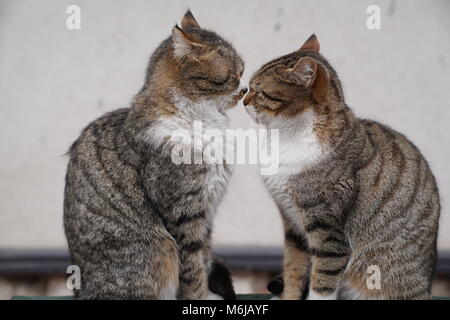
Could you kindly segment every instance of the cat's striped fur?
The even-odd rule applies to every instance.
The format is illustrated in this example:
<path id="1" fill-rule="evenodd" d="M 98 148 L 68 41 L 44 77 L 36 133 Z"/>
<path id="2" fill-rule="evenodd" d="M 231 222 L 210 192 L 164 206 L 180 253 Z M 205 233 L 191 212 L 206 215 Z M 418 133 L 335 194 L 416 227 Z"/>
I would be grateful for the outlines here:
<path id="1" fill-rule="evenodd" d="M 243 70 L 243 62 L 232 47 L 215 33 L 201 29 L 189 11 L 182 21 L 183 30 L 175 26 L 172 36 L 161 44 L 151 58 L 144 87 L 135 98 L 131 108 L 116 110 L 101 117 L 87 126 L 71 148 L 66 180 L 64 208 L 64 225 L 73 262 L 81 268 L 81 289 L 75 292 L 80 299 L 192 299 L 221 298 L 234 299 L 234 293 L 228 271 L 212 259 L 211 252 L 211 231 L 217 206 L 224 194 L 232 169 L 226 164 L 176 164 L 172 162 L 170 137 L 175 129 L 189 127 L 196 120 L 205 122 L 208 126 L 223 130 L 228 123 L 224 110 L 234 105 L 245 92 L 238 94 L 239 78 Z"/>
<path id="2" fill-rule="evenodd" d="M 376 122 L 357 118 L 345 104 L 340 83 L 334 70 L 318 52 L 319 46 L 317 38 L 313 35 L 300 50 L 264 65 L 252 78 L 249 92 L 244 101 L 255 120 L 280 131 L 280 169 L 276 175 L 263 178 L 280 209 L 285 228 L 284 287 L 282 299 L 299 299 L 309 285 L 309 299 L 429 299 L 431 295 L 431 279 L 434 271 L 440 206 L 437 184 L 428 164 L 418 149 L 405 136 L 386 126 Z M 381 287 L 370 286 L 371 266 L 379 267 Z M 300 154 L 303 163 L 299 164 Z"/>

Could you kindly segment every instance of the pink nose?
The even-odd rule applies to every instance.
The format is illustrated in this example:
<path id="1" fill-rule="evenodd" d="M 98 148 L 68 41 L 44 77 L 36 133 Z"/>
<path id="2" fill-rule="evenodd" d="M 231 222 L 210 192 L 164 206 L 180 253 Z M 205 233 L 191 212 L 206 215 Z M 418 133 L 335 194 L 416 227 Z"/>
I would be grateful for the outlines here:
<path id="1" fill-rule="evenodd" d="M 254 96 L 254 93 L 250 92 L 245 96 L 245 97 L 243 101 L 244 106 L 245 106 L 249 105 L 251 101 Z"/>

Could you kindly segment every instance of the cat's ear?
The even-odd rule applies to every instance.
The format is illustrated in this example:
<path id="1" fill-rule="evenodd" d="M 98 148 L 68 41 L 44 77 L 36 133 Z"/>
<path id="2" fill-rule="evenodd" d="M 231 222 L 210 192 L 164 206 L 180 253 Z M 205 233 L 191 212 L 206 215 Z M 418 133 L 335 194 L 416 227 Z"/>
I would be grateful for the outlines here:
<path id="1" fill-rule="evenodd" d="M 287 72 L 292 74 L 294 78 L 298 80 L 304 87 L 308 88 L 312 86 L 316 77 L 317 71 L 317 63 L 312 59 L 308 57 L 302 57 L 293 67 L 287 70 Z"/>
<path id="2" fill-rule="evenodd" d="M 293 68 L 286 70 L 291 73 L 293 77 L 305 87 L 307 88 L 311 88 L 312 97 L 318 104 L 325 100 L 328 90 L 330 83 L 330 77 L 325 67 L 315 61 L 309 57 L 302 57 L 298 61 Z"/>
<path id="3" fill-rule="evenodd" d="M 185 29 L 190 27 L 191 28 L 200 28 L 199 24 L 198 23 L 194 17 L 189 8 L 183 17 L 181 24 L 182 28 Z"/>
<path id="4" fill-rule="evenodd" d="M 320 50 L 320 44 L 316 35 L 314 34 L 312 34 L 301 47 L 299 50 L 300 51 L 312 51 L 319 52 Z"/>
<path id="5" fill-rule="evenodd" d="M 172 30 L 172 36 L 174 55 L 177 57 L 182 57 L 188 55 L 192 53 L 194 49 L 203 46 L 200 44 L 195 42 L 195 40 L 192 35 L 189 34 L 180 29 L 177 25 Z"/>

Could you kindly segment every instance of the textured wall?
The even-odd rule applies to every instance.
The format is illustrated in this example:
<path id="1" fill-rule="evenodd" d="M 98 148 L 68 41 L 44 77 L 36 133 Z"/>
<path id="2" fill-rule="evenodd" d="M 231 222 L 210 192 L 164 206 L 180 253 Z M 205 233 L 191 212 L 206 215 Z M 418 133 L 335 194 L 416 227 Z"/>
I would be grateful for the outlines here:
<path id="1" fill-rule="evenodd" d="M 187 1 L 139 0 L 128 1 L 0 0 L 0 247 L 57 247 L 65 245 L 62 224 L 62 200 L 66 159 L 63 155 L 84 126 L 102 113 L 126 105 L 141 86 L 148 57 L 161 40 L 168 35 L 175 21 L 179 21 L 187 6 Z M 359 115 L 383 121 L 409 136 L 420 148 L 430 162 L 440 184 L 443 207 L 439 242 L 441 248 L 450 249 L 450 169 L 447 162 L 450 152 L 450 80 L 450 2 L 445 0 L 425 1 L 348 1 L 267 1 L 258 0 L 236 1 L 192 1 L 188 3 L 201 24 L 217 31 L 233 42 L 246 61 L 245 81 L 263 62 L 297 49 L 312 32 L 316 32 L 322 44 L 322 52 L 334 65 L 342 80 L 348 103 Z M 274 205 L 264 188 L 254 166 L 238 166 L 220 210 L 214 235 L 218 245 L 281 245 L 281 224 Z M 372 32 L 366 28 L 366 7 L 371 4 L 379 4 L 382 14 L 382 30 Z M 69 4 L 78 4 L 82 11 L 82 30 L 70 31 L 66 28 L 66 9 Z M 232 126 L 247 128 L 252 124 L 240 105 L 231 112 Z"/>

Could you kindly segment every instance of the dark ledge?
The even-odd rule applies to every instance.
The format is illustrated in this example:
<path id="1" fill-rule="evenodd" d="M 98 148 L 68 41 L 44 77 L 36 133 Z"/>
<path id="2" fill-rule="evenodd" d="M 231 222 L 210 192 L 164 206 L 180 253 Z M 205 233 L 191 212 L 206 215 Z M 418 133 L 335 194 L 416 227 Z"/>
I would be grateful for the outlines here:
<path id="1" fill-rule="evenodd" d="M 67 266 L 71 264 L 69 255 L 67 249 L 0 249 L 0 276 L 35 275 L 65 275 Z M 282 248 L 272 247 L 220 247 L 214 250 L 217 256 L 224 260 L 228 267 L 236 271 L 253 271 L 277 273 L 281 270 L 282 252 Z M 436 275 L 441 276 L 450 276 L 450 251 L 440 251 L 436 268 Z"/>

